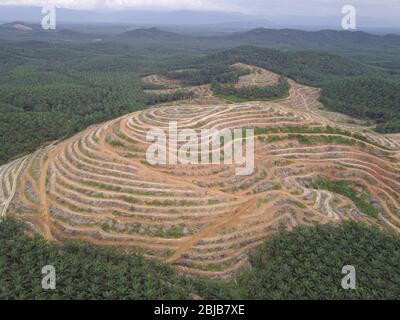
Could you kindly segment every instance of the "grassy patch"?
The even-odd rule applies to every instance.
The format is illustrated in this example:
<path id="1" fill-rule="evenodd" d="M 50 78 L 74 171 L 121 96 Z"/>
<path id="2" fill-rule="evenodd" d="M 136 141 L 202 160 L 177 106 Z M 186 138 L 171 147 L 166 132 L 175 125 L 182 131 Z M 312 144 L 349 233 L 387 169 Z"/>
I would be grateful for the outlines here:
<path id="1" fill-rule="evenodd" d="M 313 181 L 313 188 L 318 189 L 327 190 L 339 194 L 348 198 L 352 201 L 361 212 L 371 217 L 377 217 L 380 211 L 380 210 L 371 205 L 368 192 L 364 186 L 358 185 L 356 186 L 364 190 L 361 192 L 355 189 L 355 184 L 349 181 L 345 180 L 331 180 L 321 177 L 319 177 Z"/>

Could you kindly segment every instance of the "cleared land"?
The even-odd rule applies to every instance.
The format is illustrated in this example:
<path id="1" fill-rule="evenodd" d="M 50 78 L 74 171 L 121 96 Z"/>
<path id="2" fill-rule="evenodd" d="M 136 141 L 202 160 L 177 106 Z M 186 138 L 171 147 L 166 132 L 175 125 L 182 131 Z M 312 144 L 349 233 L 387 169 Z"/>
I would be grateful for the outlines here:
<path id="1" fill-rule="evenodd" d="M 248 70 L 250 74 L 239 77 L 239 80 L 236 85 L 236 88 L 239 88 L 249 86 L 264 86 L 277 84 L 279 80 L 279 75 L 262 68 L 246 64 L 241 63 L 237 63 L 231 66 L 234 68 Z"/>
<path id="2" fill-rule="evenodd" d="M 145 255 L 171 263 L 186 274 L 220 278 L 232 276 L 248 263 L 248 253 L 284 225 L 290 229 L 297 225 L 310 225 L 354 219 L 400 231 L 400 169 L 399 165 L 400 143 L 398 137 L 372 133 L 368 128 L 349 122 L 341 122 L 339 128 L 333 115 L 326 116 L 318 99 L 320 90 L 302 85 L 290 80 L 291 90 L 288 98 L 278 101 L 229 104 L 212 96 L 208 86 L 197 87 L 193 100 L 155 107 L 91 127 L 69 139 L 43 148 L 31 155 L 13 162 L 0 168 L 0 213 L 14 216 L 29 222 L 33 228 L 52 241 L 83 240 L 95 244 L 142 251 Z M 150 128 L 157 127 L 167 130 L 169 121 L 177 121 L 180 129 L 256 128 L 256 171 L 250 176 L 235 176 L 235 166 L 221 165 L 150 166 L 146 161 L 145 153 L 148 146 L 145 137 Z M 166 85 L 166 80 L 150 75 L 148 82 Z M 260 73 L 272 81 L 276 77 L 265 70 Z M 179 90 L 179 85 L 175 81 L 169 90 Z M 246 84 L 259 82 L 247 79 Z M 340 189 L 347 180 L 346 189 Z M 260 76 L 258 68 L 253 74 Z"/>

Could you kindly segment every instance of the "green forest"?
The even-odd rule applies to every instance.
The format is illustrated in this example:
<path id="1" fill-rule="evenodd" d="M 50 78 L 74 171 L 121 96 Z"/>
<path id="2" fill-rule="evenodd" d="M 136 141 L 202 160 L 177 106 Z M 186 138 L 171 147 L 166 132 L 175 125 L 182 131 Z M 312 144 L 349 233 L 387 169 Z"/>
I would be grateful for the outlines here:
<path id="1" fill-rule="evenodd" d="M 0 299 L 180 299 L 369 299 L 400 299 L 400 238 L 387 231 L 383 231 L 354 222 L 347 222 L 341 225 L 323 225 L 312 227 L 298 227 L 292 233 L 284 230 L 268 239 L 250 258 L 251 269 L 247 269 L 231 280 L 212 280 L 188 278 L 177 274 L 172 267 L 145 258 L 138 254 L 126 254 L 114 249 L 102 248 L 81 243 L 50 244 L 40 236 L 31 234 L 25 225 L 10 218 L 0 222 Z M 356 290 L 345 290 L 340 286 L 344 276 L 341 272 L 344 265 L 353 265 L 356 269 Z M 41 269 L 48 264 L 56 268 L 56 290 L 43 290 L 41 284 L 43 276 Z"/>
<path id="2" fill-rule="evenodd" d="M 328 109 L 363 119 L 375 121 L 377 125 L 376 130 L 383 133 L 400 132 L 400 76 L 389 68 L 379 68 L 374 65 L 361 63 L 340 55 L 315 51 L 284 51 L 266 48 L 243 46 L 230 50 L 208 56 L 205 61 L 198 62 L 201 64 L 230 63 L 230 64 L 240 62 L 255 65 L 272 71 L 307 85 L 322 88 L 321 101 Z"/>
<path id="3" fill-rule="evenodd" d="M 365 119 L 371 119 L 378 122 L 377 131 L 384 133 L 400 132 L 400 82 L 392 79 L 386 79 L 382 77 L 363 77 L 346 78 L 341 81 L 334 81 L 324 85 L 321 101 L 325 106 L 332 110 Z"/>
<path id="4" fill-rule="evenodd" d="M 44 143 L 67 137 L 91 125 L 115 118 L 124 114 L 136 111 L 153 104 L 186 98 L 188 94 L 178 93 L 154 96 L 144 93 L 145 86 L 140 79 L 140 75 L 166 70 L 161 66 L 159 57 L 137 55 L 133 52 L 126 54 L 126 46 L 119 44 L 106 44 L 94 47 L 90 44 L 54 44 L 36 41 L 16 42 L 4 42 L 0 40 L 0 159 L 0 165 L 20 155 L 33 151 Z M 165 57 L 165 64 L 173 66 L 177 59 Z"/>

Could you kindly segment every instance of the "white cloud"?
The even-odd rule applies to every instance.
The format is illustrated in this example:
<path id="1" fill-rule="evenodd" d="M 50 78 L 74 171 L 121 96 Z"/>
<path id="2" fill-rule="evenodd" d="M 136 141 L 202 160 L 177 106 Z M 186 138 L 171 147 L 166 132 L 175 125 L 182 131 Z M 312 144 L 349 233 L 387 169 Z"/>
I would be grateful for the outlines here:
<path id="1" fill-rule="evenodd" d="M 208 0 L 0 0 L 1 5 L 43 6 L 48 5 L 56 5 L 57 7 L 75 9 L 113 9 L 138 8 L 161 9 L 174 9 L 183 10 L 187 9 L 196 10 L 238 11 L 245 10 L 246 8 L 242 2 L 238 4 L 232 4 L 228 1 Z"/>
<path id="2" fill-rule="evenodd" d="M 244 13 L 252 13 L 262 15 L 299 15 L 310 16 L 315 15 L 322 16 L 339 14 L 342 6 L 348 4 L 354 5 L 362 14 L 370 16 L 381 16 L 379 18 L 400 16 L 400 0 L 309 0 L 305 1 L 293 0 L 0 0 L 0 4 L 7 5 L 37 5 L 42 6 L 48 4 L 53 4 L 59 7 L 77 9 L 113 9 L 138 8 L 174 10 L 205 10 L 228 11 L 236 11 Z"/>

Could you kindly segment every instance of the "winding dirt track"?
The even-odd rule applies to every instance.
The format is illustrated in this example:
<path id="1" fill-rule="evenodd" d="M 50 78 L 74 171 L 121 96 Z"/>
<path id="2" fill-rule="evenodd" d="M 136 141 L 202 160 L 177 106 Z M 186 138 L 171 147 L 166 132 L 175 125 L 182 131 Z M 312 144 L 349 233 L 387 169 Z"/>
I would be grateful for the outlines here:
<path id="1" fill-rule="evenodd" d="M 298 225 L 312 225 L 354 219 L 400 231 L 400 170 L 398 158 L 400 143 L 396 136 L 385 137 L 349 122 L 340 124 L 340 128 L 351 133 L 329 131 L 326 126 L 335 127 L 335 115 L 321 111 L 318 89 L 302 86 L 290 80 L 291 88 L 289 97 L 280 101 L 230 104 L 212 97 L 207 87 L 196 90 L 198 96 L 192 100 L 163 105 L 127 115 L 111 121 L 93 126 L 65 141 L 45 147 L 31 155 L 0 167 L 0 212 L 25 220 L 36 230 L 52 241 L 82 240 L 98 245 L 113 246 L 132 251 L 141 251 L 147 256 L 173 264 L 181 271 L 191 275 L 223 278 L 233 276 L 247 263 L 249 252 L 278 230 L 281 225 L 290 229 Z M 248 176 L 235 176 L 235 165 L 180 165 L 152 166 L 147 163 L 145 153 L 149 144 L 146 140 L 146 134 L 151 127 L 167 129 L 170 121 L 176 121 L 180 129 L 266 128 L 275 130 L 256 134 L 255 172 Z M 380 213 L 375 217 L 370 217 L 361 212 L 350 199 L 328 191 L 313 189 L 311 181 L 317 176 L 348 181 L 369 197 L 371 203 Z M 255 69 L 259 78 L 253 79 L 255 84 L 260 78 L 274 80 L 279 76 Z M 321 132 L 305 132 L 304 128 L 320 128 Z M 147 81 L 165 80 L 150 76 Z M 306 144 L 307 139 L 314 139 L 312 144 Z"/>

